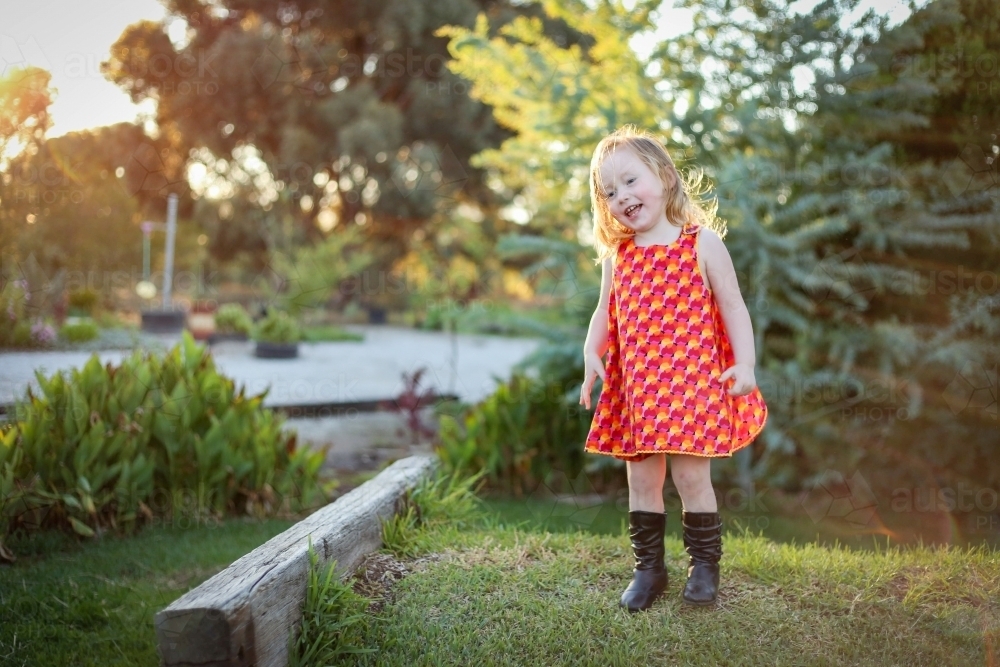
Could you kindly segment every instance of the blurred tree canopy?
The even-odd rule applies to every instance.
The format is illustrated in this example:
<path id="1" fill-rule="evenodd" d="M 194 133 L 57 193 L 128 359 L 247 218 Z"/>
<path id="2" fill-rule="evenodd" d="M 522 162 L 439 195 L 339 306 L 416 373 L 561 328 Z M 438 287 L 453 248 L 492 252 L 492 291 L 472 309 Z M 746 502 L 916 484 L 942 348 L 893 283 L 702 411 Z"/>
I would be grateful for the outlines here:
<path id="1" fill-rule="evenodd" d="M 636 123 L 661 134 L 680 165 L 705 167 L 714 178 L 721 214 L 730 223 L 727 240 L 754 323 L 759 360 L 757 377 L 771 410 L 769 424 L 740 474 L 792 488 L 818 483 L 828 472 L 864 466 L 886 483 L 997 484 L 996 375 L 1000 321 L 996 258 L 1000 249 L 996 104 L 988 90 L 996 80 L 1000 6 L 975 0 L 932 1 L 897 27 L 870 11 L 849 24 L 858 0 L 826 0 L 797 15 L 786 1 L 685 0 L 694 17 L 694 31 L 657 44 L 653 32 L 658 2 L 588 4 L 573 0 L 545 0 L 544 10 L 591 40 L 587 50 L 555 44 L 531 18 L 517 19 L 495 33 L 485 15 L 471 28 L 446 28 L 454 71 L 473 82 L 472 95 L 493 107 L 498 120 L 515 133 L 498 148 L 473 157 L 475 165 L 497 169 L 533 214 L 525 236 L 503 239 L 507 248 L 521 252 L 551 249 L 552 242 L 590 241 L 587 177 L 590 155 L 599 138 L 624 123 Z M 590 309 L 577 309 L 575 341 L 550 347 L 539 363 L 568 382 L 582 378 L 582 335 L 597 295 L 592 292 Z M 560 251 L 565 280 L 592 287 L 598 273 L 584 244 L 572 258 L 563 244 Z M 640 56 L 626 46 L 640 32 L 655 44 Z"/>
<path id="2" fill-rule="evenodd" d="M 157 102 L 156 124 L 174 154 L 197 163 L 205 181 L 219 184 L 222 204 L 203 201 L 197 212 L 212 237 L 210 248 L 217 259 L 232 259 L 235 250 L 256 253 L 283 243 L 313 243 L 336 225 L 359 224 L 365 229 L 377 268 L 388 268 L 406 253 L 414 233 L 440 212 L 463 202 L 485 212 L 487 233 L 506 224 L 493 215 L 504 195 L 489 187 L 487 172 L 469 166 L 469 156 L 496 144 L 510 133 L 497 125 L 489 108 L 467 94 L 467 83 L 447 69 L 446 41 L 434 32 L 445 24 L 470 25 L 479 11 L 501 24 L 518 14 L 540 11 L 517 3 L 468 0 L 427 1 L 393 0 L 366 3 L 226 0 L 216 3 L 173 0 L 166 3 L 169 16 L 183 19 L 188 29 L 182 42 L 171 41 L 164 24 L 144 22 L 130 26 L 113 46 L 102 70 L 137 102 L 150 98 Z M 564 43 L 573 41 L 572 33 L 555 21 L 547 21 L 548 30 Z"/>
<path id="3" fill-rule="evenodd" d="M 0 155 L 5 153 L 0 174 L 0 250 L 3 278 L 27 278 L 35 298 L 33 307 L 42 309 L 44 304 L 58 298 L 62 289 L 130 287 L 129 268 L 141 267 L 141 238 L 137 224 L 139 203 L 119 180 L 137 146 L 149 141 L 138 127 L 128 123 L 48 139 L 44 136 L 51 124 L 48 111 L 54 95 L 47 70 L 14 68 L 0 83 Z"/>
<path id="4" fill-rule="evenodd" d="M 36 67 L 18 68 L 14 67 L 0 81 L 0 167 L 10 152 L 20 152 L 38 144 L 51 124 L 48 112 L 52 96 L 50 85 L 51 74 L 45 70 Z"/>

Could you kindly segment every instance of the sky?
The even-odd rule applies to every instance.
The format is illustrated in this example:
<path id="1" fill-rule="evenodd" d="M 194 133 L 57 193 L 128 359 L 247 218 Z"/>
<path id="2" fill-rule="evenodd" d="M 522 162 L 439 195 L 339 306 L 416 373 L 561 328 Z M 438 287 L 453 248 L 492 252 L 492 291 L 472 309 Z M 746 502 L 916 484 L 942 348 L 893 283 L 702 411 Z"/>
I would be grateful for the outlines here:
<path id="1" fill-rule="evenodd" d="M 135 105 L 123 91 L 102 77 L 99 64 L 108 57 L 110 48 L 128 25 L 141 20 L 162 21 L 166 15 L 163 6 L 155 0 L 3 0 L 0 4 L 0 75 L 11 66 L 30 64 L 43 67 L 53 73 L 51 84 L 57 91 L 50 111 L 54 123 L 47 136 L 54 137 L 73 131 L 125 121 L 134 121 L 154 111 L 149 102 L 142 106 Z M 690 27 L 690 17 L 683 11 L 667 8 L 661 11 L 659 36 L 669 37 Z M 862 9 L 872 8 L 889 15 L 893 24 L 903 20 L 909 15 L 905 0 L 863 0 Z M 183 37 L 184 23 L 175 20 L 169 27 L 171 37 L 177 42 Z M 792 5 L 795 10 L 807 11 L 820 0 L 799 0 Z M 642 44 L 633 44 L 638 50 Z"/>

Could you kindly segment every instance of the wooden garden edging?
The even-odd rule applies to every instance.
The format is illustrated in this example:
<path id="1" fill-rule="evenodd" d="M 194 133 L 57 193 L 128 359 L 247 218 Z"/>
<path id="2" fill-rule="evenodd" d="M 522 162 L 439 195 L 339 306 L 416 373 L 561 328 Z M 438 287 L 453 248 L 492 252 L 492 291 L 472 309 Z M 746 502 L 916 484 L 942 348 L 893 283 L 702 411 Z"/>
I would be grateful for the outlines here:
<path id="1" fill-rule="evenodd" d="M 323 566 L 336 558 L 338 576 L 352 573 L 364 557 L 382 546 L 381 522 L 393 516 L 404 493 L 432 474 L 438 463 L 434 455 L 418 455 L 396 461 L 371 480 L 354 489 L 239 559 L 156 614 L 154 621 L 161 664 L 168 667 L 285 667 L 288 663 L 288 641 L 292 628 L 300 621 L 309 567 L 308 536 Z"/>

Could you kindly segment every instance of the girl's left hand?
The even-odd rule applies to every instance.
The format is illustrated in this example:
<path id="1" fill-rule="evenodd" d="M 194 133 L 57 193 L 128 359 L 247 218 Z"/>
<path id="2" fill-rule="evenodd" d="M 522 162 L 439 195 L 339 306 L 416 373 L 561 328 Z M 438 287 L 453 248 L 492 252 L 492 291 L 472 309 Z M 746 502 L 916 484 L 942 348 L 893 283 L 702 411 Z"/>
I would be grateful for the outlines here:
<path id="1" fill-rule="evenodd" d="M 720 377 L 720 381 L 724 383 L 732 377 L 734 383 L 727 393 L 732 396 L 739 396 L 749 394 L 756 386 L 754 370 L 752 366 L 745 364 L 736 364 L 724 371 Z"/>

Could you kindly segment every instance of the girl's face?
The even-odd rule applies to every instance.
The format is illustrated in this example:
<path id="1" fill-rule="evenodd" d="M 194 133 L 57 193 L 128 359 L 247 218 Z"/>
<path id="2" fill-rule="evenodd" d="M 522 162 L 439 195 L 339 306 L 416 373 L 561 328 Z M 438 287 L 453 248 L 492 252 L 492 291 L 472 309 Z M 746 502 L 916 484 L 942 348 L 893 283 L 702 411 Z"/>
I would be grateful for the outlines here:
<path id="1" fill-rule="evenodd" d="M 612 215 L 618 222 L 637 233 L 647 231 L 662 222 L 666 222 L 665 204 L 666 192 L 663 182 L 634 151 L 626 147 L 620 147 L 610 154 L 600 166 L 600 176 L 603 193 Z"/>

